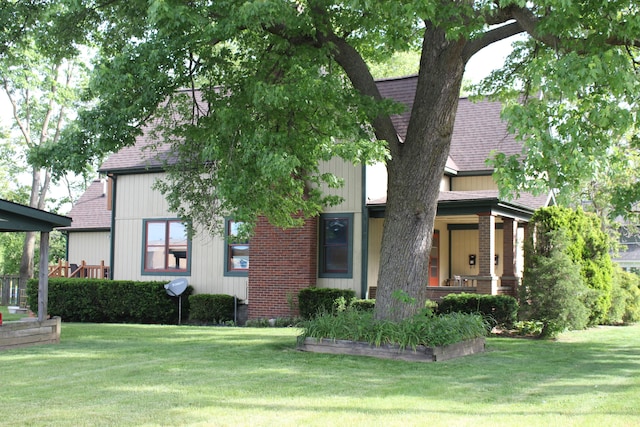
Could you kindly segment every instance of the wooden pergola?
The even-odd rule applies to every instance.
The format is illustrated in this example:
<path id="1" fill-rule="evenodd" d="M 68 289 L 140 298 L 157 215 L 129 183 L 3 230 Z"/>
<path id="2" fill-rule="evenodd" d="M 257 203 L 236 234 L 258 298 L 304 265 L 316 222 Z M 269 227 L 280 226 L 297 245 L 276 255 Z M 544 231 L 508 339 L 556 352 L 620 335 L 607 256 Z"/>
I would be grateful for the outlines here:
<path id="1" fill-rule="evenodd" d="M 59 215 L 0 199 L 0 232 L 40 232 L 39 286 L 38 295 L 38 320 L 42 322 L 47 318 L 48 283 L 49 234 L 54 228 L 61 227 L 67 227 L 71 225 L 71 218 Z"/>

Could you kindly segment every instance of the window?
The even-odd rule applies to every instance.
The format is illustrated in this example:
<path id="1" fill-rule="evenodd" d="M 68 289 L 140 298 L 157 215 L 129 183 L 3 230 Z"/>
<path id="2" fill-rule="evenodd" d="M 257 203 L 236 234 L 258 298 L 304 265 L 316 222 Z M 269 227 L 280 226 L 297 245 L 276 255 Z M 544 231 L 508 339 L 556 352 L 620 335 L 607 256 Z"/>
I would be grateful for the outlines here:
<path id="1" fill-rule="evenodd" d="M 225 256 L 226 260 L 225 267 L 225 275 L 231 276 L 235 275 L 240 276 L 248 275 L 249 265 L 249 250 L 250 246 L 248 241 L 244 241 L 238 240 L 239 230 L 243 223 L 228 219 L 225 225 L 225 240 L 226 244 L 225 251 Z"/>
<path id="2" fill-rule="evenodd" d="M 143 266 L 143 274 L 176 274 L 176 275 L 188 273 L 190 268 L 190 243 L 187 237 L 187 232 L 186 227 L 180 220 L 154 220 L 144 220 L 144 243 Z"/>
<path id="3" fill-rule="evenodd" d="M 352 260 L 353 232 L 352 228 L 353 218 L 352 214 L 329 215 L 325 214 L 320 216 L 320 224 L 319 273 L 320 277 L 339 277 L 348 278 L 352 277 Z"/>

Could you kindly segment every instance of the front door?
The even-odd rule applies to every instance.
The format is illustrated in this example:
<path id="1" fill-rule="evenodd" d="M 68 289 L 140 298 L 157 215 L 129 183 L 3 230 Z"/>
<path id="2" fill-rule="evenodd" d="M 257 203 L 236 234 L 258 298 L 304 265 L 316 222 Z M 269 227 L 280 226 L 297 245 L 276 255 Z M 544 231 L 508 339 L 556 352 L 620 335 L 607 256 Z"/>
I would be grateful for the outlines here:
<path id="1" fill-rule="evenodd" d="M 439 286 L 439 233 L 436 229 L 433 234 L 431 252 L 430 250 L 429 267 L 429 279 L 428 286 Z"/>

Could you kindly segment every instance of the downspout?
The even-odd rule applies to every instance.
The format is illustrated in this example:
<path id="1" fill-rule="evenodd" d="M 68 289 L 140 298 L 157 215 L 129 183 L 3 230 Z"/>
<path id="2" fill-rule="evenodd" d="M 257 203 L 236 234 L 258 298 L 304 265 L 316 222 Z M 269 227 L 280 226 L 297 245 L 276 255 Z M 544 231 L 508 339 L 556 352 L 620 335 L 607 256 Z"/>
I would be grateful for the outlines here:
<path id="1" fill-rule="evenodd" d="M 361 198 L 362 208 L 361 206 L 362 215 L 361 258 L 361 298 L 367 298 L 368 282 L 368 245 L 369 213 L 368 208 L 366 203 L 367 199 L 366 188 L 366 165 L 362 165 L 361 180 Z"/>
<path id="2" fill-rule="evenodd" d="M 65 260 L 69 261 L 69 234 L 68 230 L 64 230 L 60 233 L 64 236 L 65 236 Z"/>
<path id="3" fill-rule="evenodd" d="M 116 207 L 117 179 L 117 175 L 107 176 L 112 179 L 111 192 L 111 219 L 110 242 L 110 260 L 109 279 L 113 281 L 114 275 L 115 244 Z"/>

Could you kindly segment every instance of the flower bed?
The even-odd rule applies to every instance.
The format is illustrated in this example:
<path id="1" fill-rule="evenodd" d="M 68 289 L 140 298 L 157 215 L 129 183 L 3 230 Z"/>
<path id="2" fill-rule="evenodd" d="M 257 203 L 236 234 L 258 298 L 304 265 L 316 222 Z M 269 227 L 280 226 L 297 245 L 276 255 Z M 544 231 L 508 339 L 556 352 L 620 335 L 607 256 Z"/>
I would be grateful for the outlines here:
<path id="1" fill-rule="evenodd" d="M 432 362 L 441 361 L 483 352 L 485 348 L 485 339 L 481 337 L 448 345 L 432 347 L 418 346 L 414 349 L 410 348 L 402 348 L 396 345 L 386 345 L 376 346 L 368 343 L 344 340 L 320 339 L 306 337 L 298 346 L 298 350 L 321 353 L 355 355 L 418 362 Z"/>

